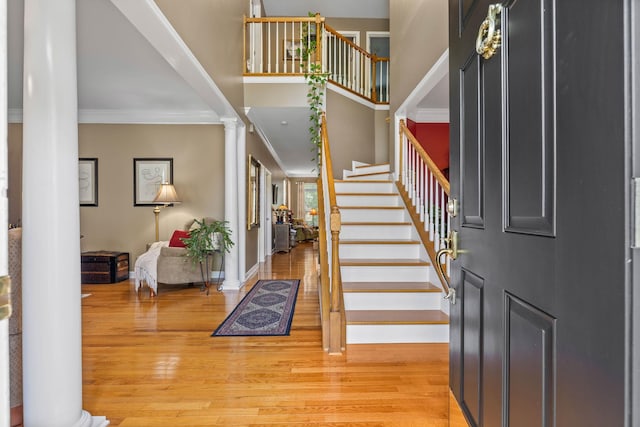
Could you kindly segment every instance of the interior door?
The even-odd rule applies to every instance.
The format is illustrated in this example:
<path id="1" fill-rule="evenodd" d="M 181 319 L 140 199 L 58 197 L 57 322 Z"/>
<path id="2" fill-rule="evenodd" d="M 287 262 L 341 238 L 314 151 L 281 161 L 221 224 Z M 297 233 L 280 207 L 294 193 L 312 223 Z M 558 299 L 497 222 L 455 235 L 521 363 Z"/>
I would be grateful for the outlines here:
<path id="1" fill-rule="evenodd" d="M 510 0 L 491 8 L 489 0 L 450 0 L 451 164 L 451 193 L 460 205 L 452 226 L 459 234 L 457 259 L 452 262 L 452 283 L 457 293 L 457 303 L 451 306 L 450 386 L 471 426 L 625 426 L 625 375 L 625 280 L 626 235 L 625 190 L 625 35 L 624 0 L 583 0 L 579 2 L 548 0 Z M 491 39 L 500 31 L 501 39 Z"/>

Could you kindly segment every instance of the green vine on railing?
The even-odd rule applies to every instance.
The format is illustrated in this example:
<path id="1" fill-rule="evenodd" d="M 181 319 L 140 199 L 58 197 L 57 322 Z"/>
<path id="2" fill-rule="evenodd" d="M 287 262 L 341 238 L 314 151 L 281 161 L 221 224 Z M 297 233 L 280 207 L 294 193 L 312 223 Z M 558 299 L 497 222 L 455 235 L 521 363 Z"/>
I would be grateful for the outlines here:
<path id="1" fill-rule="evenodd" d="M 316 58 L 317 46 L 317 37 L 321 37 L 317 33 L 315 38 L 309 37 L 310 25 L 316 25 L 308 23 L 303 26 L 302 34 L 301 58 L 301 66 L 305 71 L 305 77 L 308 87 L 307 101 L 310 109 L 309 126 L 310 141 L 312 146 L 311 150 L 314 155 L 313 159 L 320 167 L 322 146 L 321 133 L 321 117 L 324 110 L 324 99 L 326 86 L 328 79 L 329 73 L 323 71 L 320 59 Z M 313 17 L 318 15 L 309 12 L 308 16 Z"/>

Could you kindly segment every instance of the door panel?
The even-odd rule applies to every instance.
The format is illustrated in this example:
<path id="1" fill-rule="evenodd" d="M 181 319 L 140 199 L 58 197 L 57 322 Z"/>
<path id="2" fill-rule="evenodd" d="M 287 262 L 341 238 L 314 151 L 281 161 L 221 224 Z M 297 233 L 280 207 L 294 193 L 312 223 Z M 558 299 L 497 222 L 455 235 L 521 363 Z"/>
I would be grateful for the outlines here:
<path id="1" fill-rule="evenodd" d="M 501 28 L 505 36 L 502 48 L 505 86 L 503 96 L 505 132 L 506 186 L 506 229 L 510 231 L 544 235 L 554 235 L 554 162 L 555 156 L 554 125 L 555 121 L 553 81 L 554 57 L 553 44 L 553 2 L 549 0 L 516 0 L 501 12 Z"/>
<path id="2" fill-rule="evenodd" d="M 505 294 L 505 347 L 506 353 L 503 358 L 505 362 L 503 375 L 505 379 L 506 417 L 509 426 L 522 426 L 526 425 L 553 426 L 554 401 L 555 341 L 555 319 L 542 311 L 509 294 Z"/>
<path id="3" fill-rule="evenodd" d="M 470 424 L 485 427 L 574 426 L 624 426 L 625 407 L 625 344 L 626 259 L 625 254 L 625 170 L 628 160 L 625 156 L 625 3 L 630 0 L 583 0 L 579 3 L 553 0 L 506 0 L 495 24 L 502 33 L 502 44 L 491 58 L 475 54 L 476 39 L 490 4 L 488 0 L 450 0 L 450 76 L 450 107 L 451 197 L 460 200 L 460 215 L 452 219 L 452 228 L 459 232 L 460 255 L 451 264 L 451 282 L 460 298 L 450 311 L 450 386 Z"/>
<path id="4" fill-rule="evenodd" d="M 484 147 L 481 111 L 482 97 L 482 76 L 480 63 L 478 55 L 474 52 L 460 71 L 460 89 L 465 102 L 461 116 L 461 156 L 460 160 L 466 172 L 464 179 L 461 183 L 461 201 L 463 221 L 463 226 L 478 227 L 483 227 L 484 190 L 483 167 Z"/>
<path id="5" fill-rule="evenodd" d="M 462 341 L 464 392 L 463 396 L 462 407 L 472 421 L 472 425 L 480 425 L 482 417 L 481 409 L 482 369 L 482 362 L 483 324 L 483 317 L 482 313 L 483 307 L 483 280 L 473 273 L 462 270 L 462 285 L 460 299 L 462 314 L 463 332 Z"/>

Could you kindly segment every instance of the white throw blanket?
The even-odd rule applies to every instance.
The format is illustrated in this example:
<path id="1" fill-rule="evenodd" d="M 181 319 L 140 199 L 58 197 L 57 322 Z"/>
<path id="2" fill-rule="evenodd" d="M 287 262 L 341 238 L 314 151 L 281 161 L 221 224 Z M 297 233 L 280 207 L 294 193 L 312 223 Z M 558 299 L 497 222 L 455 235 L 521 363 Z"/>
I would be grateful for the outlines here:
<path id="1" fill-rule="evenodd" d="M 168 241 L 161 241 L 159 242 L 154 242 L 149 249 L 149 250 L 138 257 L 135 263 L 135 288 L 137 292 L 143 281 L 146 282 L 147 286 L 153 290 L 153 292 L 157 294 L 157 261 L 162 247 L 167 247 L 169 243 Z"/>

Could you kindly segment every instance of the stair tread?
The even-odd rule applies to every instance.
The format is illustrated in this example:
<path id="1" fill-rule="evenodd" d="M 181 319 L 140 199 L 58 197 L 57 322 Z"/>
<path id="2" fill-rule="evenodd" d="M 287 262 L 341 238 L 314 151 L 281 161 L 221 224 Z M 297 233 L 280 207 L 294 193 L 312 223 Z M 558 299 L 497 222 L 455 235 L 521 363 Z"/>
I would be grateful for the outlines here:
<path id="1" fill-rule="evenodd" d="M 441 292 L 440 288 L 430 282 L 342 282 L 343 292 L 357 293 L 360 292 L 430 292 Z"/>
<path id="2" fill-rule="evenodd" d="M 359 169 L 375 167 L 384 166 L 390 166 L 390 164 L 388 162 L 386 163 L 371 164 L 359 165 L 355 166 L 354 169 Z"/>
<path id="3" fill-rule="evenodd" d="M 353 325 L 356 324 L 444 324 L 449 324 L 449 317 L 443 312 L 439 310 L 348 310 L 345 312 L 347 324 Z"/>
<path id="4" fill-rule="evenodd" d="M 347 180 L 352 177 L 356 177 L 370 176 L 377 175 L 390 174 L 390 172 L 388 171 L 378 171 L 380 172 L 375 172 L 358 174 L 354 174 L 347 177 Z"/>
<path id="5" fill-rule="evenodd" d="M 344 226 L 408 226 L 412 224 L 409 222 L 342 222 L 341 225 Z"/>
<path id="6" fill-rule="evenodd" d="M 340 239 L 340 244 L 419 244 L 420 241 L 413 239 L 399 239 L 395 238 L 385 239 L 364 239 L 361 238 L 357 239 Z"/>
<path id="7" fill-rule="evenodd" d="M 430 262 L 420 259 L 415 258 L 411 259 L 405 259 L 401 258 L 395 259 L 382 258 L 378 259 L 364 258 L 361 259 L 357 258 L 340 258 L 340 266 L 426 266 L 430 265 Z"/>
<path id="8" fill-rule="evenodd" d="M 397 210 L 403 210 L 405 206 L 346 206 L 340 205 L 342 206 L 338 206 L 338 209 L 383 209 L 388 210 L 386 209 Z"/>
<path id="9" fill-rule="evenodd" d="M 335 196 L 358 196 L 356 197 L 363 196 L 380 196 L 387 197 L 385 196 L 399 197 L 399 194 L 390 192 L 378 192 L 374 193 L 360 192 L 340 192 L 335 194 L 337 195 Z"/>
<path id="10" fill-rule="evenodd" d="M 334 180 L 334 183 L 358 183 L 362 184 L 364 183 L 368 184 L 375 183 L 393 183 L 393 181 L 391 180 L 366 180 L 346 179 L 336 180 L 338 179 Z"/>

